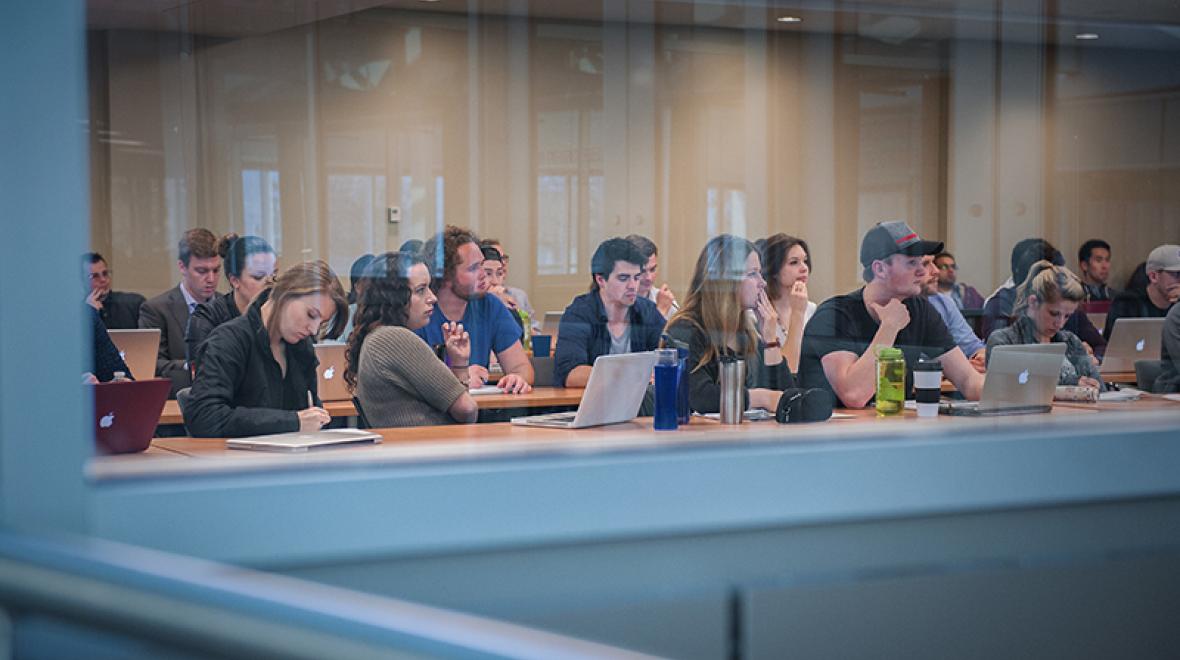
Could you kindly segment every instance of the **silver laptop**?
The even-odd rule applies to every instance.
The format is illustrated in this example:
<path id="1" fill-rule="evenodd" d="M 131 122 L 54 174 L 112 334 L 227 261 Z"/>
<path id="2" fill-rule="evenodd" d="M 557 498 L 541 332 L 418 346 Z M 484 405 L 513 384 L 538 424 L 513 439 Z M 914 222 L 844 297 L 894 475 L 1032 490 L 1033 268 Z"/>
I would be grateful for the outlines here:
<path id="1" fill-rule="evenodd" d="M 1108 340 L 1105 356 L 1100 368 L 1102 375 L 1120 372 L 1133 372 L 1135 368 L 1134 363 L 1139 360 L 1160 360 L 1164 318 L 1117 318 L 1115 322 Z"/>
<path id="2" fill-rule="evenodd" d="M 548 335 L 557 338 L 560 323 L 564 313 L 563 311 L 546 311 L 543 322 L 541 326 L 541 334 Z"/>
<path id="3" fill-rule="evenodd" d="M 314 346 L 315 353 L 319 363 L 317 367 L 317 386 L 320 399 L 324 401 L 345 401 L 350 400 L 352 396 L 347 387 L 344 377 L 344 373 L 347 365 L 346 360 L 347 345 L 338 343 L 321 343 Z"/>
<path id="4" fill-rule="evenodd" d="M 973 416 L 1022 414 L 1050 412 L 1066 350 L 1065 343 L 1009 345 L 998 346 L 992 349 L 981 400 L 977 402 L 953 402 L 943 405 L 940 410 L 943 414 Z"/>
<path id="5" fill-rule="evenodd" d="M 517 425 L 576 429 L 625 422 L 635 418 L 642 403 L 656 360 L 656 352 L 646 352 L 599 356 L 595 361 L 591 374 L 577 411 L 513 418 L 511 422 Z"/>
<path id="6" fill-rule="evenodd" d="M 382 436 L 373 432 L 356 429 L 323 429 L 313 432 L 297 432 L 227 439 L 226 448 L 281 452 L 305 452 L 311 449 L 352 444 L 369 444 L 382 442 Z"/>
<path id="7" fill-rule="evenodd" d="M 160 328 L 150 329 L 123 329 L 109 330 L 108 333 L 134 378 L 138 380 L 146 380 L 154 377 L 155 373 L 160 341 Z"/>

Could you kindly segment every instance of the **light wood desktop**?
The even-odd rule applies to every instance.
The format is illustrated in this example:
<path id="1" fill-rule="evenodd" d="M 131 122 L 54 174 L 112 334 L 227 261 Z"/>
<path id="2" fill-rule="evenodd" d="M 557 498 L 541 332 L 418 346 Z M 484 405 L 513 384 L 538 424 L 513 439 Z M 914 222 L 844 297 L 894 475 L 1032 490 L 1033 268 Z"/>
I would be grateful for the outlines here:
<path id="1" fill-rule="evenodd" d="M 820 424 L 782 425 L 770 421 L 750 422 L 733 426 L 698 417 L 674 432 L 654 432 L 651 418 L 639 418 L 631 422 L 589 429 L 573 430 L 513 426 L 509 423 L 378 429 L 384 440 L 381 444 L 349 446 L 298 454 L 280 454 L 227 449 L 223 439 L 156 438 L 147 454 L 97 457 L 90 463 L 89 474 L 98 479 L 231 472 L 246 470 L 343 466 L 352 465 L 505 458 L 528 454 L 605 452 L 698 447 L 733 443 L 854 441 L 887 433 L 911 439 L 928 438 L 939 442 L 972 431 L 986 430 L 997 435 L 1034 428 L 1077 428 L 1079 416 L 1087 417 L 1099 412 L 1180 413 L 1180 403 L 1149 395 L 1139 401 L 1115 403 L 1055 403 L 1053 413 L 979 418 L 942 416 L 923 420 L 908 410 L 898 417 L 878 418 L 874 410 L 839 410 L 836 418 Z"/>
<path id="2" fill-rule="evenodd" d="M 473 396 L 480 410 L 495 410 L 575 406 L 580 403 L 584 388 L 537 387 L 527 394 L 492 394 Z M 342 401 L 324 401 L 324 408 L 333 417 L 356 417 L 356 408 L 350 399 Z M 183 419 L 176 400 L 168 400 L 165 405 L 160 417 L 159 424 L 183 424 Z"/>

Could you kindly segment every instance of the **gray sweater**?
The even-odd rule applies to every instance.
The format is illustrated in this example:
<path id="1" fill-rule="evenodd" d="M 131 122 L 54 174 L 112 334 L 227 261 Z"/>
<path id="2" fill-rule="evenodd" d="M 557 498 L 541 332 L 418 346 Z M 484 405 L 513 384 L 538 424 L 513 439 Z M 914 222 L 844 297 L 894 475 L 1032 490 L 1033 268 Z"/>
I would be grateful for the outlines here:
<path id="1" fill-rule="evenodd" d="M 1101 376 L 1081 341 L 1076 334 L 1063 330 L 1052 337 L 1051 343 L 1065 343 L 1067 347 L 1058 382 L 1059 385 L 1077 385 L 1081 376 L 1089 377 L 1099 382 L 1101 389 L 1105 389 Z M 1012 325 L 992 332 L 988 338 L 986 358 L 989 363 L 992 350 L 995 346 L 1038 343 L 1034 322 L 1026 316 L 1020 316 Z"/>
<path id="2" fill-rule="evenodd" d="M 435 355 L 428 345 L 409 329 L 399 326 L 382 326 L 372 331 L 365 339 L 360 352 L 356 395 L 370 424 L 375 427 L 421 426 L 454 423 L 447 410 L 467 389 Z"/>

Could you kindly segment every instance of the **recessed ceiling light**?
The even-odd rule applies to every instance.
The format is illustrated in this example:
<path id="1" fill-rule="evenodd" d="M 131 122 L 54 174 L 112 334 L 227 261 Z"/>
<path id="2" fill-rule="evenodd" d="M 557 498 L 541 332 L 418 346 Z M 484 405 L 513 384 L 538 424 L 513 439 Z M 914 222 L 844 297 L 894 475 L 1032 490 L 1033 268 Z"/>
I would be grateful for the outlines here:
<path id="1" fill-rule="evenodd" d="M 795 16 L 782 16 L 777 18 L 777 22 L 784 23 L 798 23 L 802 22 L 802 18 Z"/>
<path id="2" fill-rule="evenodd" d="M 1075 34 L 1075 39 L 1080 40 L 1095 40 L 1099 39 L 1099 35 L 1095 33 L 1087 32 Z"/>

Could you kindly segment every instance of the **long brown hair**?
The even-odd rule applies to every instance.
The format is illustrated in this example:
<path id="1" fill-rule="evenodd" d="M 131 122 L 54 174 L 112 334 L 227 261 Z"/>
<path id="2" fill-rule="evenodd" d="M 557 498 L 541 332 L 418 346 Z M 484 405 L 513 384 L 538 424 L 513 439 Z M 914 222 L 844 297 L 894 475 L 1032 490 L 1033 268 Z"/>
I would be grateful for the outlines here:
<path id="1" fill-rule="evenodd" d="M 347 323 L 349 313 L 347 300 L 338 279 L 326 262 L 320 260 L 312 262 L 304 262 L 294 265 L 279 276 L 270 294 L 271 314 L 265 319 L 270 339 L 274 343 L 280 336 L 279 323 L 271 321 L 281 318 L 281 313 L 287 304 L 299 297 L 318 294 L 328 295 L 336 307 L 327 337 L 338 337 Z"/>
<path id="2" fill-rule="evenodd" d="M 761 252 L 763 271 L 763 276 L 767 283 L 767 297 L 773 301 L 778 300 L 782 292 L 779 281 L 779 275 L 783 267 L 787 263 L 790 250 L 797 245 L 801 247 L 804 252 L 804 262 L 810 271 L 812 266 L 809 247 L 803 239 L 782 233 L 778 233 L 769 237 L 761 247 Z"/>
<path id="3" fill-rule="evenodd" d="M 425 263 L 419 256 L 403 252 L 389 252 L 373 258 L 363 274 L 367 281 L 357 301 L 357 311 L 352 333 L 347 341 L 345 380 L 351 392 L 356 390 L 360 353 L 365 339 L 369 333 L 381 326 L 399 326 L 406 327 L 412 292 L 408 279 L 410 271 L 415 265 Z"/>
<path id="4" fill-rule="evenodd" d="M 758 336 L 741 302 L 740 288 L 745 275 L 745 264 L 749 254 L 757 252 L 754 243 L 727 233 L 711 238 L 702 250 L 697 260 L 689 290 L 681 308 L 668 322 L 667 327 L 681 321 L 687 322 L 703 331 L 710 338 L 710 343 L 693 369 L 694 371 L 716 359 L 733 344 L 748 357 L 757 352 Z"/>

